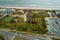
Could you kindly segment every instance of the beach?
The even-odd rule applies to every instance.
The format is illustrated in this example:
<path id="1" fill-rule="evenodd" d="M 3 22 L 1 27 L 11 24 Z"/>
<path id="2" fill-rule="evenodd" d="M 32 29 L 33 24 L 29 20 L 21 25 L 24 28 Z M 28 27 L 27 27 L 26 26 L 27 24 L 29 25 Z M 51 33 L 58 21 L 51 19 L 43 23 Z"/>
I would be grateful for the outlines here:
<path id="1" fill-rule="evenodd" d="M 8 8 L 19 9 L 27 9 L 38 10 L 60 10 L 60 8 L 43 8 L 37 7 L 39 8 L 35 7 L 22 7 L 10 6 L 0 6 L 0 8 Z"/>

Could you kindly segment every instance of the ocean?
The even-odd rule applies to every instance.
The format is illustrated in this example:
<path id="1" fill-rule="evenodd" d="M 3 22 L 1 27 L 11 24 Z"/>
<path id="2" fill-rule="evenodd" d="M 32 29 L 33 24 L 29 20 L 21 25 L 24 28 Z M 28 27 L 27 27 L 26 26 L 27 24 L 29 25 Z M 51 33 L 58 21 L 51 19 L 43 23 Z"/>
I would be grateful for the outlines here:
<path id="1" fill-rule="evenodd" d="M 39 7 L 52 8 L 60 8 L 60 0 L 0 0 L 0 6 L 14 6 L 18 7 L 16 6 L 21 7 Z"/>

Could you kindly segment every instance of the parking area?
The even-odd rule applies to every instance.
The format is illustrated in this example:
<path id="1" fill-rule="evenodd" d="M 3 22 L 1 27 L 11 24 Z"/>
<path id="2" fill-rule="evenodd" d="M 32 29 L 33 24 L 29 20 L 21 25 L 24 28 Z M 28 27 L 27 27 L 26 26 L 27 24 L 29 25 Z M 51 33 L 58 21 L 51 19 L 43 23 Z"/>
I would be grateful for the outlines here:
<path id="1" fill-rule="evenodd" d="M 53 18 L 49 17 L 51 18 L 45 18 L 46 23 L 47 27 L 47 28 L 49 31 L 50 32 L 55 36 L 56 36 L 60 37 L 60 19 L 58 18 Z"/>

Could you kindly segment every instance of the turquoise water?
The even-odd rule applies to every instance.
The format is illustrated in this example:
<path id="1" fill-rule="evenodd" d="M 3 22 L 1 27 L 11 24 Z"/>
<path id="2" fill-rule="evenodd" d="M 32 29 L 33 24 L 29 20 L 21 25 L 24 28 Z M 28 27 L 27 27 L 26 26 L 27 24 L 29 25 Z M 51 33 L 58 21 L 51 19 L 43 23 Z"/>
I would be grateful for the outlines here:
<path id="1" fill-rule="evenodd" d="M 60 0 L 0 0 L 0 6 L 18 6 L 23 7 L 21 6 L 25 7 L 23 6 L 32 7 L 49 7 L 56 8 L 60 7 Z"/>

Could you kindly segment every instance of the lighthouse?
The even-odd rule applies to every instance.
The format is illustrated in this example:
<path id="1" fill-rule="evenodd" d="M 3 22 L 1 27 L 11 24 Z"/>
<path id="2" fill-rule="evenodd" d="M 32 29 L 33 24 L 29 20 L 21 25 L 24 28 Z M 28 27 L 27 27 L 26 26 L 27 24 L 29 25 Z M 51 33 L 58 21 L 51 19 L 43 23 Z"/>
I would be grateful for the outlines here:
<path id="1" fill-rule="evenodd" d="M 24 12 L 24 22 L 28 21 L 27 20 L 27 13 L 29 12 Z"/>

